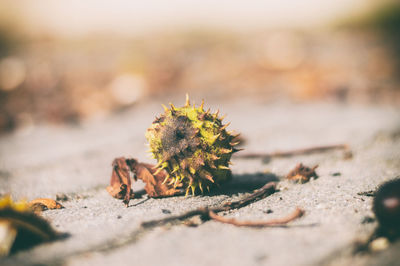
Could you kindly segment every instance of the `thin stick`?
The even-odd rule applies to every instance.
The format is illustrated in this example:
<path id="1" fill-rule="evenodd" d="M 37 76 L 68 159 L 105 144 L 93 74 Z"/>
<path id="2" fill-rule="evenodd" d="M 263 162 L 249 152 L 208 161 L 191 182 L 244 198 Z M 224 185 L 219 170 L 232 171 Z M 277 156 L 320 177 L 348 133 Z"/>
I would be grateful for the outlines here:
<path id="1" fill-rule="evenodd" d="M 236 155 L 234 155 L 238 158 L 250 159 L 259 158 L 271 158 L 276 157 L 274 158 L 283 157 L 289 157 L 299 155 L 304 155 L 308 154 L 325 152 L 333 150 L 345 150 L 345 151 L 349 149 L 348 145 L 344 144 L 337 144 L 339 145 L 335 145 L 317 146 L 313 147 L 281 152 L 280 151 L 269 153 L 240 153 Z"/>
<path id="2" fill-rule="evenodd" d="M 200 208 L 186 212 L 180 215 L 172 216 L 162 219 L 149 221 L 141 223 L 142 227 L 151 227 L 158 226 L 166 224 L 177 221 L 181 221 L 195 216 L 200 215 L 207 217 L 210 211 L 217 213 L 223 211 L 227 211 L 241 208 L 248 205 L 253 202 L 257 201 L 266 197 L 274 193 L 276 186 L 276 182 L 269 182 L 261 188 L 256 191 L 250 195 L 240 200 L 233 202 L 228 202 L 218 206 L 212 207 Z"/>
<path id="3" fill-rule="evenodd" d="M 304 215 L 305 211 L 299 208 L 296 208 L 296 210 L 286 217 L 278 219 L 275 219 L 267 221 L 239 221 L 233 218 L 226 218 L 217 214 L 210 210 L 209 213 L 209 217 L 214 220 L 222 223 L 231 224 L 237 226 L 258 227 L 267 227 L 282 226 Z"/>
<path id="4" fill-rule="evenodd" d="M 162 219 L 157 220 L 153 220 L 145 222 L 142 222 L 141 226 L 145 228 L 159 226 L 167 224 L 173 222 L 177 221 L 181 221 L 198 215 L 205 215 L 209 212 L 207 208 L 200 208 L 198 209 L 192 210 L 180 215 L 172 216 Z"/>
<path id="5" fill-rule="evenodd" d="M 260 200 L 274 193 L 276 188 L 277 183 L 275 182 L 269 182 L 259 189 L 255 190 L 252 194 L 240 200 L 233 202 L 227 202 L 220 206 L 214 207 L 209 209 L 217 213 L 218 212 L 241 208 L 248 205 L 253 202 Z"/>

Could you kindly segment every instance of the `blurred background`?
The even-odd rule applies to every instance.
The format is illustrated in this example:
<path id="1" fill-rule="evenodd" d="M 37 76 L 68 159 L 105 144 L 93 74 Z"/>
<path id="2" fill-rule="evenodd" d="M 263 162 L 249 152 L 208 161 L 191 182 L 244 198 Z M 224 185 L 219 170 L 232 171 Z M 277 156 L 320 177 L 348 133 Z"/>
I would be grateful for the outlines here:
<path id="1" fill-rule="evenodd" d="M 32 1 L 16 1 L 0 0 L 0 134 L 22 128 L 28 128 L 43 123 L 67 123 L 78 124 L 86 120 L 102 118 L 130 107 L 154 99 L 162 101 L 175 95 L 183 99 L 186 92 L 196 98 L 213 99 L 219 101 L 248 98 L 258 102 L 267 103 L 274 101 L 305 102 L 318 101 L 352 104 L 400 106 L 400 2 L 396 0 L 336 0 L 326 1 L 312 0 L 248 1 L 174 0 L 122 1 L 77 0 L 63 1 L 42 0 Z"/>

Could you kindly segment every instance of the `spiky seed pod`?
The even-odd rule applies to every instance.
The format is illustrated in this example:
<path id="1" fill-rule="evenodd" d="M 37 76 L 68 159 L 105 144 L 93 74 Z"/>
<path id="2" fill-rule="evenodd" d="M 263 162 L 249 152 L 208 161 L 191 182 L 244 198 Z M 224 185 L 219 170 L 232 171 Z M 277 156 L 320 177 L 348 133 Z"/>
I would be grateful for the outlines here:
<path id="1" fill-rule="evenodd" d="M 177 108 L 171 104 L 170 109 L 164 106 L 165 112 L 160 117 L 156 118 L 151 126 L 145 134 L 150 146 L 150 151 L 158 162 L 156 167 L 160 170 L 165 169 L 168 175 L 164 182 L 167 182 L 172 185 L 186 189 L 186 196 L 191 190 L 192 194 L 199 192 L 203 193 L 204 189 L 209 190 L 212 186 L 220 184 L 231 179 L 231 171 L 229 167 L 231 155 L 238 150 L 233 147 L 238 143 L 233 142 L 236 137 L 225 129 L 229 124 L 222 125 L 222 119 L 218 115 L 218 111 L 213 114 L 204 110 L 204 100 L 199 107 L 189 105 L 191 104 L 187 95 L 186 103 L 183 107 Z"/>

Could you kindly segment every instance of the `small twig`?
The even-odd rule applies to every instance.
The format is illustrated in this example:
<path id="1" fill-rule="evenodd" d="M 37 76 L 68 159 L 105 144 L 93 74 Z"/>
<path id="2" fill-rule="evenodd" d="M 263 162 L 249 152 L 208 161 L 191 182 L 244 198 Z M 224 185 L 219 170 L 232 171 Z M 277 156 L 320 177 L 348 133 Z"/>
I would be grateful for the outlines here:
<path id="1" fill-rule="evenodd" d="M 162 219 L 149 221 L 145 222 L 142 222 L 141 226 L 146 228 L 148 227 L 152 227 L 164 225 L 173 222 L 177 221 L 181 221 L 198 215 L 206 215 L 208 212 L 207 208 L 201 208 L 193 210 L 192 210 L 180 215 L 172 216 Z"/>
<path id="2" fill-rule="evenodd" d="M 288 151 L 282 151 L 284 152 L 279 151 L 270 153 L 240 153 L 236 155 L 234 155 L 238 158 L 248 159 L 267 158 L 291 157 L 293 156 L 300 155 L 305 155 L 314 153 L 318 153 L 325 152 L 333 150 L 349 150 L 349 149 L 348 145 L 344 144 L 338 144 L 340 145 L 335 145 L 317 146 L 313 147 L 294 150 Z"/>
<path id="3" fill-rule="evenodd" d="M 237 226 L 258 227 L 266 227 L 283 226 L 292 221 L 304 215 L 305 211 L 299 208 L 295 208 L 297 209 L 292 213 L 286 217 L 278 219 L 275 219 L 267 221 L 239 221 L 233 218 L 226 218 L 219 215 L 210 210 L 208 214 L 210 218 L 214 220 L 222 223 L 231 224 Z"/>
<path id="4" fill-rule="evenodd" d="M 276 182 L 269 182 L 259 189 L 255 190 L 252 194 L 240 200 L 233 202 L 227 202 L 222 205 L 217 207 L 211 208 L 209 209 L 215 212 L 228 211 L 226 210 L 238 209 L 242 207 L 246 206 L 253 202 L 260 200 L 274 193 L 276 188 Z"/>
<path id="5" fill-rule="evenodd" d="M 374 190 L 369 190 L 371 191 L 359 192 L 356 194 L 360 196 L 374 197 L 376 193 L 376 191 Z"/>
<path id="6" fill-rule="evenodd" d="M 144 227 L 151 227 L 158 226 L 170 223 L 176 221 L 180 221 L 199 215 L 205 216 L 209 216 L 209 212 L 217 213 L 223 211 L 227 211 L 240 208 L 248 205 L 253 202 L 257 201 L 266 197 L 274 193 L 275 192 L 276 182 L 269 182 L 261 188 L 257 190 L 253 193 L 243 199 L 233 202 L 228 202 L 218 206 L 207 208 L 200 208 L 186 212 L 180 215 L 172 216 L 163 219 L 148 221 L 141 224 Z"/>

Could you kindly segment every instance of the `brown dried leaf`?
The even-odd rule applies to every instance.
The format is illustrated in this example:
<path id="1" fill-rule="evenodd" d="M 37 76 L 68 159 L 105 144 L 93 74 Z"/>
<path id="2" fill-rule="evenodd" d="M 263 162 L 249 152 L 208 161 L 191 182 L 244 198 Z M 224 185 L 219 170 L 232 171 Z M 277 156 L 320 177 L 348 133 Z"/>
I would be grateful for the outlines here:
<path id="1" fill-rule="evenodd" d="M 29 202 L 29 208 L 35 212 L 39 212 L 50 209 L 59 209 L 64 208 L 61 204 L 56 201 L 52 199 L 46 198 L 38 198 Z"/>
<path id="2" fill-rule="evenodd" d="M 166 185 L 168 184 L 163 184 L 163 182 L 167 176 L 167 173 L 164 169 L 155 175 L 153 174 L 158 170 L 154 168 L 154 165 L 142 163 L 138 163 L 134 169 L 134 173 L 135 173 L 137 178 L 142 180 L 146 184 L 145 187 L 146 193 L 151 197 L 159 197 L 172 196 L 178 194 L 180 191 L 176 189 L 172 186 Z"/>
<path id="3" fill-rule="evenodd" d="M 113 168 L 112 174 L 110 182 L 110 186 L 107 187 L 107 191 L 114 197 L 120 199 L 124 199 L 124 203 L 127 205 L 130 199 L 134 197 L 133 193 L 131 190 L 131 180 L 130 173 L 131 169 L 130 165 L 132 160 L 127 160 L 123 157 L 114 159 L 112 164 Z"/>
<path id="4" fill-rule="evenodd" d="M 300 163 L 291 171 L 289 173 L 286 178 L 290 180 L 293 180 L 300 183 L 305 183 L 309 181 L 311 177 L 318 178 L 318 176 L 315 171 L 315 169 L 319 166 L 317 165 L 316 165 L 313 167 L 312 168 L 305 166 L 301 163 Z"/>
<path id="5" fill-rule="evenodd" d="M 141 163 L 134 159 L 127 159 L 123 157 L 114 159 L 113 164 L 113 170 L 111 178 L 110 186 L 107 187 L 107 191 L 114 197 L 120 199 L 124 199 L 123 201 L 128 207 L 129 200 L 133 198 L 134 194 L 131 190 L 131 179 L 130 172 L 134 173 L 135 180 L 140 179 L 145 183 L 145 192 L 151 197 L 160 197 L 176 195 L 180 191 L 169 185 L 163 183 L 163 182 L 167 175 L 166 171 L 161 171 L 155 175 L 156 169 L 154 169 L 154 165 Z"/>

